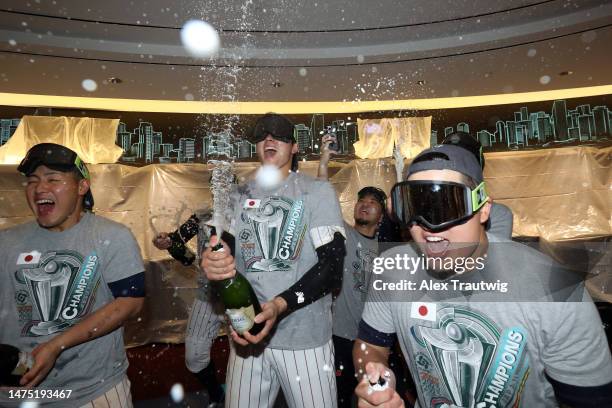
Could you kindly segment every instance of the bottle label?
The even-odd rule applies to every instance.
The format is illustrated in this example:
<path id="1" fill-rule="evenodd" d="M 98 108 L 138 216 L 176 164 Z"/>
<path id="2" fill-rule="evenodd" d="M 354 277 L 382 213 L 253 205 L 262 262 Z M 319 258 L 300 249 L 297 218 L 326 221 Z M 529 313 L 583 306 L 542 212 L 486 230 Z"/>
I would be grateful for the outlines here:
<path id="1" fill-rule="evenodd" d="M 34 361 L 33 360 L 33 356 L 29 353 L 23 351 L 19 353 L 19 360 L 16 366 L 12 372 L 11 375 L 23 376 L 33 365 Z"/>
<path id="2" fill-rule="evenodd" d="M 255 313 L 254 307 L 251 305 L 247 307 L 243 307 L 239 309 L 226 309 L 226 313 L 230 320 L 231 324 L 235 331 L 241 334 L 249 330 L 253 327 L 254 323 Z"/>

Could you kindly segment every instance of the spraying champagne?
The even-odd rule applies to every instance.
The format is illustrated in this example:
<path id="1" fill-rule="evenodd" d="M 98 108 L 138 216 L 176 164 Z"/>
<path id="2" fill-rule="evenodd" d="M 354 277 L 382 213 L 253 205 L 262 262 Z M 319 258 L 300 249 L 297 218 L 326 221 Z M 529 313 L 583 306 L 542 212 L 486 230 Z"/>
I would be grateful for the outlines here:
<path id="1" fill-rule="evenodd" d="M 31 354 L 20 350 L 12 345 L 4 344 L 0 344 L 0 386 L 16 387 L 20 386 L 19 382 L 21 378 L 33 365 L 33 358 Z"/>

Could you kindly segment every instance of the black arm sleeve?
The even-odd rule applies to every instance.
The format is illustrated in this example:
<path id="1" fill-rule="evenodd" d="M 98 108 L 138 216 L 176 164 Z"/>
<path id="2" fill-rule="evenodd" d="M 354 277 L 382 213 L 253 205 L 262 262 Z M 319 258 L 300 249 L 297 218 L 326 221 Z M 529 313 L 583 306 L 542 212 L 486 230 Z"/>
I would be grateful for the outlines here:
<path id="1" fill-rule="evenodd" d="M 171 241 L 171 244 L 168 251 L 173 258 L 181 262 L 183 265 L 188 266 L 192 264 L 196 258 L 192 251 L 187 248 L 186 243 L 198 233 L 199 229 L 199 220 L 195 213 L 190 218 L 177 229 L 168 235 Z"/>
<path id="2" fill-rule="evenodd" d="M 557 400 L 563 407 L 580 408 L 595 408 L 599 407 L 612 406 L 612 382 L 600 386 L 584 387 L 566 384 L 555 380 L 546 374 L 547 380 L 551 383 Z"/>
<path id="3" fill-rule="evenodd" d="M 175 231 L 170 234 L 172 240 L 176 239 L 180 240 L 184 244 L 190 240 L 198 234 L 200 221 L 196 214 L 194 214 Z"/>
<path id="4" fill-rule="evenodd" d="M 287 313 L 290 313 L 312 303 L 327 294 L 341 287 L 342 281 L 344 259 L 346 252 L 344 241 L 344 237 L 338 232 L 336 232 L 332 241 L 316 249 L 318 258 L 318 262 L 301 277 L 297 282 L 284 292 L 278 295 L 286 301 L 288 306 Z"/>
<path id="5" fill-rule="evenodd" d="M 112 293 L 115 298 L 126 297 L 145 297 L 145 272 L 139 273 L 120 280 L 108 283 L 108 287 L 109 287 Z"/>
<path id="6" fill-rule="evenodd" d="M 362 319 L 359 323 L 358 336 L 359 339 L 376 346 L 389 348 L 393 346 L 395 339 L 392 333 L 384 333 L 377 330 L 373 328 L 369 325 Z"/>

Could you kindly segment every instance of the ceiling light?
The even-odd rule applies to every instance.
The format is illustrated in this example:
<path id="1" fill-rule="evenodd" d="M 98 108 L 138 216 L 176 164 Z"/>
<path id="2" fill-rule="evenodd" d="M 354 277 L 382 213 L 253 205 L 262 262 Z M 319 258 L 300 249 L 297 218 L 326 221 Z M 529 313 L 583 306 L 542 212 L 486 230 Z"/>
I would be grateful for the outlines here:
<path id="1" fill-rule="evenodd" d="M 426 81 L 424 80 L 418 80 L 416 83 L 421 86 L 424 86 L 426 83 Z"/>
<path id="2" fill-rule="evenodd" d="M 109 79 L 108 77 L 108 82 L 112 84 L 119 84 L 123 82 L 120 78 L 114 77 L 110 77 Z"/>
<path id="3" fill-rule="evenodd" d="M 573 74 L 573 71 L 569 70 L 565 71 L 563 71 L 558 74 L 561 76 L 568 76 Z"/>
<path id="4" fill-rule="evenodd" d="M 34 107 L 45 106 L 56 108 L 89 109 L 134 112 L 192 113 L 227 114 L 264 114 L 268 112 L 275 112 L 281 114 L 312 114 L 312 112 L 346 114 L 352 114 L 361 112 L 430 110 L 473 107 L 547 101 L 558 99 L 568 99 L 612 94 L 612 84 L 599 86 L 506 94 L 479 95 L 460 97 L 410 99 L 403 100 L 353 101 L 283 101 L 249 102 L 162 100 L 129 99 L 93 97 L 80 97 L 6 93 L 0 92 L 0 101 L 10 101 L 10 106 Z"/>
<path id="5" fill-rule="evenodd" d="M 275 88 L 278 88 L 282 86 L 282 83 L 278 81 L 276 81 L 271 83 L 271 86 Z"/>

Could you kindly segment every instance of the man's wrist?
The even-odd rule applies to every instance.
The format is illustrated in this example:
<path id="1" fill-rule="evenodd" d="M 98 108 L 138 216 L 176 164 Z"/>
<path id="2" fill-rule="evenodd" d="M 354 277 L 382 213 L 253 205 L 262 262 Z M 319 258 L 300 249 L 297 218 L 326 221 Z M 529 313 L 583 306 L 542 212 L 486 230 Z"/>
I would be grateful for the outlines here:
<path id="1" fill-rule="evenodd" d="M 65 342 L 62 335 L 59 335 L 47 342 L 47 346 L 57 355 L 61 354 L 66 348 L 68 348 L 65 344 Z"/>
<path id="2" fill-rule="evenodd" d="M 273 299 L 273 303 L 274 303 L 278 310 L 278 314 L 280 315 L 287 311 L 288 305 L 285 299 L 279 296 L 278 296 Z"/>

